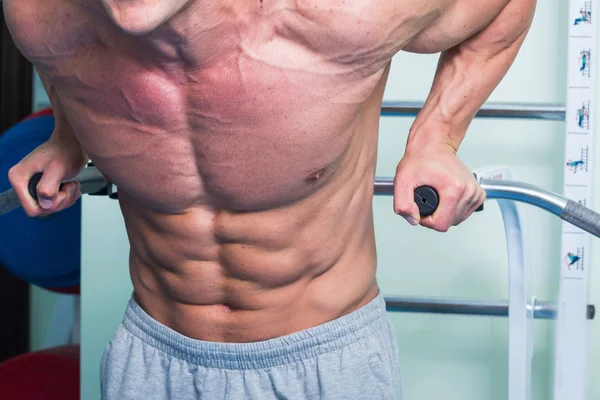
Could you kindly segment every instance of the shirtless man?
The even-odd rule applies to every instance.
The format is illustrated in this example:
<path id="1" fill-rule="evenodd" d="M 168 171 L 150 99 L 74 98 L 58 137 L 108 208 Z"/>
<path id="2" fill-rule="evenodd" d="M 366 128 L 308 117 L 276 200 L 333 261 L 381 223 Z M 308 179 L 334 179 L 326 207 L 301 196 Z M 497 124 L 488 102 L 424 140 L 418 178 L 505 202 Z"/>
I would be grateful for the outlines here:
<path id="1" fill-rule="evenodd" d="M 442 52 L 429 98 L 412 127 L 395 179 L 394 211 L 410 222 L 443 232 L 467 219 L 486 197 L 456 153 L 473 116 L 508 71 L 528 31 L 536 0 L 304 0 L 220 0 L 4 0 L 4 11 L 15 42 L 40 73 L 52 103 L 57 125 L 51 139 L 10 170 L 10 180 L 29 216 L 46 215 L 72 205 L 79 195 L 77 184 L 68 184 L 58 193 L 59 182 L 75 175 L 89 158 L 119 189 L 119 200 L 131 245 L 130 270 L 134 291 L 122 323 L 101 359 L 102 399 L 400 399 L 397 339 L 375 279 L 376 261 L 372 203 L 380 108 L 392 57 L 400 50 L 424 53 Z M 412 193 L 420 185 L 434 186 L 442 197 L 439 209 L 432 217 L 420 218 Z M 25 184 L 38 171 L 44 174 L 38 187 L 39 205 L 28 196 Z"/>

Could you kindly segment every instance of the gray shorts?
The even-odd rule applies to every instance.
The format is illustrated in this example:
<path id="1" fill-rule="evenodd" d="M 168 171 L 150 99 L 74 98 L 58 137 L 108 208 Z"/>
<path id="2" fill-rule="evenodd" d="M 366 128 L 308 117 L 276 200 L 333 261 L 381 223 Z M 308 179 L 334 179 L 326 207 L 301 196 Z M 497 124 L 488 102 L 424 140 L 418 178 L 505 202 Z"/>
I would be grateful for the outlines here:
<path id="1" fill-rule="evenodd" d="M 309 329 L 274 339 L 251 343 L 220 343 L 195 340 L 184 336 L 152 319 L 132 298 L 127 307 L 124 319 L 104 353 L 101 364 L 101 388 L 103 400 L 155 399 L 252 400 L 288 399 L 351 400 L 355 399 L 376 400 L 397 400 L 401 398 L 399 374 L 397 340 L 394 328 L 386 311 L 384 299 L 381 294 L 364 307 L 337 319 Z"/>

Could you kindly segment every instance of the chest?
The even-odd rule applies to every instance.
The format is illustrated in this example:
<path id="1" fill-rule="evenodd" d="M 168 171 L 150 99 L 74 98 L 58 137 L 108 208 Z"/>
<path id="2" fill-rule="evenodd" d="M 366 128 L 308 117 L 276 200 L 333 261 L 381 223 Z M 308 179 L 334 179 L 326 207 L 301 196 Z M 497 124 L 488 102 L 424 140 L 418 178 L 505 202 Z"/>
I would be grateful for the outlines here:
<path id="1" fill-rule="evenodd" d="M 290 202 L 307 194 L 333 173 L 347 149 L 363 104 L 371 97 L 382 74 L 350 82 L 331 74 L 289 70 L 238 55 L 214 68 L 185 71 L 179 68 L 152 70 L 130 61 L 117 59 L 108 62 L 95 74 L 93 64 L 79 72 L 77 80 L 68 76 L 55 78 L 58 93 L 82 144 L 93 161 L 118 185 L 140 198 L 163 204 L 173 203 L 174 197 L 157 199 L 156 185 L 173 193 L 173 187 L 186 187 L 187 191 L 176 196 L 183 204 L 171 207 L 180 208 L 206 195 L 224 206 L 239 209 L 270 207 L 272 201 Z M 315 175 L 322 180 L 315 184 L 309 179 Z"/>
<path id="2" fill-rule="evenodd" d="M 150 43 L 123 36 L 108 27 L 96 27 L 97 36 L 87 31 L 86 40 L 62 42 L 52 58 L 40 58 L 39 65 L 51 78 L 62 106 L 87 154 L 112 181 L 138 199 L 173 210 L 185 208 L 205 198 L 239 209 L 263 208 L 306 195 L 335 171 L 348 148 L 360 110 L 371 97 L 383 74 L 383 65 L 372 69 L 372 59 L 361 58 L 358 46 L 367 46 L 358 40 L 350 44 L 341 30 L 321 46 L 303 44 L 299 37 L 306 28 L 294 25 L 282 14 L 276 22 L 254 27 L 243 35 L 213 37 L 212 49 L 200 40 L 197 47 L 187 45 L 183 55 L 167 43 Z M 203 56 L 206 62 L 190 61 L 194 54 Z M 339 34 L 336 47 L 329 41 Z M 212 39 L 205 33 L 201 40 Z"/>
<path id="3" fill-rule="evenodd" d="M 285 103 L 288 111 L 292 108 L 308 110 L 310 104 L 323 101 L 331 103 L 359 104 L 367 99 L 389 60 L 380 53 L 383 22 L 369 8 L 370 0 L 354 0 L 343 6 L 331 2 L 304 2 L 291 8 L 288 1 L 275 1 L 272 8 L 260 15 L 230 16 L 227 20 L 214 21 L 201 14 L 191 16 L 196 25 L 220 26 L 190 31 L 181 27 L 165 35 L 159 30 L 155 35 L 139 38 L 122 33 L 105 19 L 89 16 L 88 24 L 75 22 L 76 16 L 67 17 L 54 38 L 33 38 L 30 42 L 50 40 L 44 47 L 52 50 L 52 54 L 32 54 L 36 66 L 49 75 L 59 95 L 68 103 L 90 106 L 99 111 L 151 125 L 163 123 L 171 127 L 178 122 L 172 118 L 180 112 L 180 123 L 206 125 L 222 120 L 239 118 L 249 124 L 270 119 L 281 105 Z"/>

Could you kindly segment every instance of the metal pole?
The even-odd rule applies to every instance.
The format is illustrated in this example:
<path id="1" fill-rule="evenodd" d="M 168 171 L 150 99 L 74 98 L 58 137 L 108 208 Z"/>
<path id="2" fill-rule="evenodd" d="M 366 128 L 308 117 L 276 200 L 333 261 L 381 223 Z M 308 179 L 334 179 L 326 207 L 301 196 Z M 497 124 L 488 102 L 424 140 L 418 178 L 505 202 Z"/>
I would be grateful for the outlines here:
<path id="1" fill-rule="evenodd" d="M 520 182 L 489 179 L 481 179 L 479 183 L 486 192 L 486 199 L 504 199 L 522 202 L 539 207 L 555 215 L 560 216 L 568 202 L 567 198 L 532 185 Z M 379 177 L 375 179 L 374 195 L 394 195 L 394 183 L 392 178 L 381 178 Z"/>
<path id="2" fill-rule="evenodd" d="M 497 179 L 480 179 L 479 182 L 481 186 L 486 192 L 488 199 L 499 199 L 512 200 L 532 205 L 558 216 L 563 220 L 599 238 L 600 238 L 600 213 L 592 210 L 579 203 L 552 192 L 540 188 L 533 185 L 524 183 Z M 374 195 L 393 195 L 394 191 L 393 179 L 389 178 L 375 178 Z"/>
<path id="3" fill-rule="evenodd" d="M 485 316 L 499 316 L 504 317 L 508 316 L 509 307 L 507 302 L 495 301 L 481 301 L 477 302 L 470 300 L 447 299 L 425 298 L 410 298 L 390 296 L 385 298 L 387 310 L 393 312 L 427 313 L 434 314 L 470 315 Z M 536 301 L 534 308 L 534 319 L 555 319 L 557 314 L 557 307 L 555 303 L 544 301 Z M 587 319 L 594 319 L 595 315 L 595 308 L 592 304 L 587 306 Z"/>
<path id="4" fill-rule="evenodd" d="M 476 115 L 477 118 L 499 118 L 522 119 L 535 119 L 561 121 L 565 121 L 565 111 L 566 109 L 564 104 L 547 104 L 525 103 L 486 103 L 480 109 Z M 388 101 L 384 101 L 381 108 L 381 116 L 405 116 L 414 117 L 419 113 L 425 102 Z"/>

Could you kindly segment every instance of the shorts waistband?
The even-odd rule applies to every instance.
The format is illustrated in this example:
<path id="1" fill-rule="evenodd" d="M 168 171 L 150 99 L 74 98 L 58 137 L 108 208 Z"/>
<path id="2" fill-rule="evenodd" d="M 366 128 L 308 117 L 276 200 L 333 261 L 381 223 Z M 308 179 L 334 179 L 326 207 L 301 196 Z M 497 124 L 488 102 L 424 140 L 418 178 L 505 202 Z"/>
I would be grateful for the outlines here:
<path id="1" fill-rule="evenodd" d="M 128 303 L 123 322 L 123 327 L 148 345 L 191 364 L 208 368 L 229 369 L 255 369 L 266 368 L 298 361 L 336 350 L 378 331 L 388 321 L 384 298 L 380 292 L 374 299 L 364 306 L 350 313 L 329 322 L 301 331 L 280 337 L 263 341 L 246 343 L 226 343 L 198 340 L 187 337 L 156 321 L 139 306 L 132 296 Z"/>

